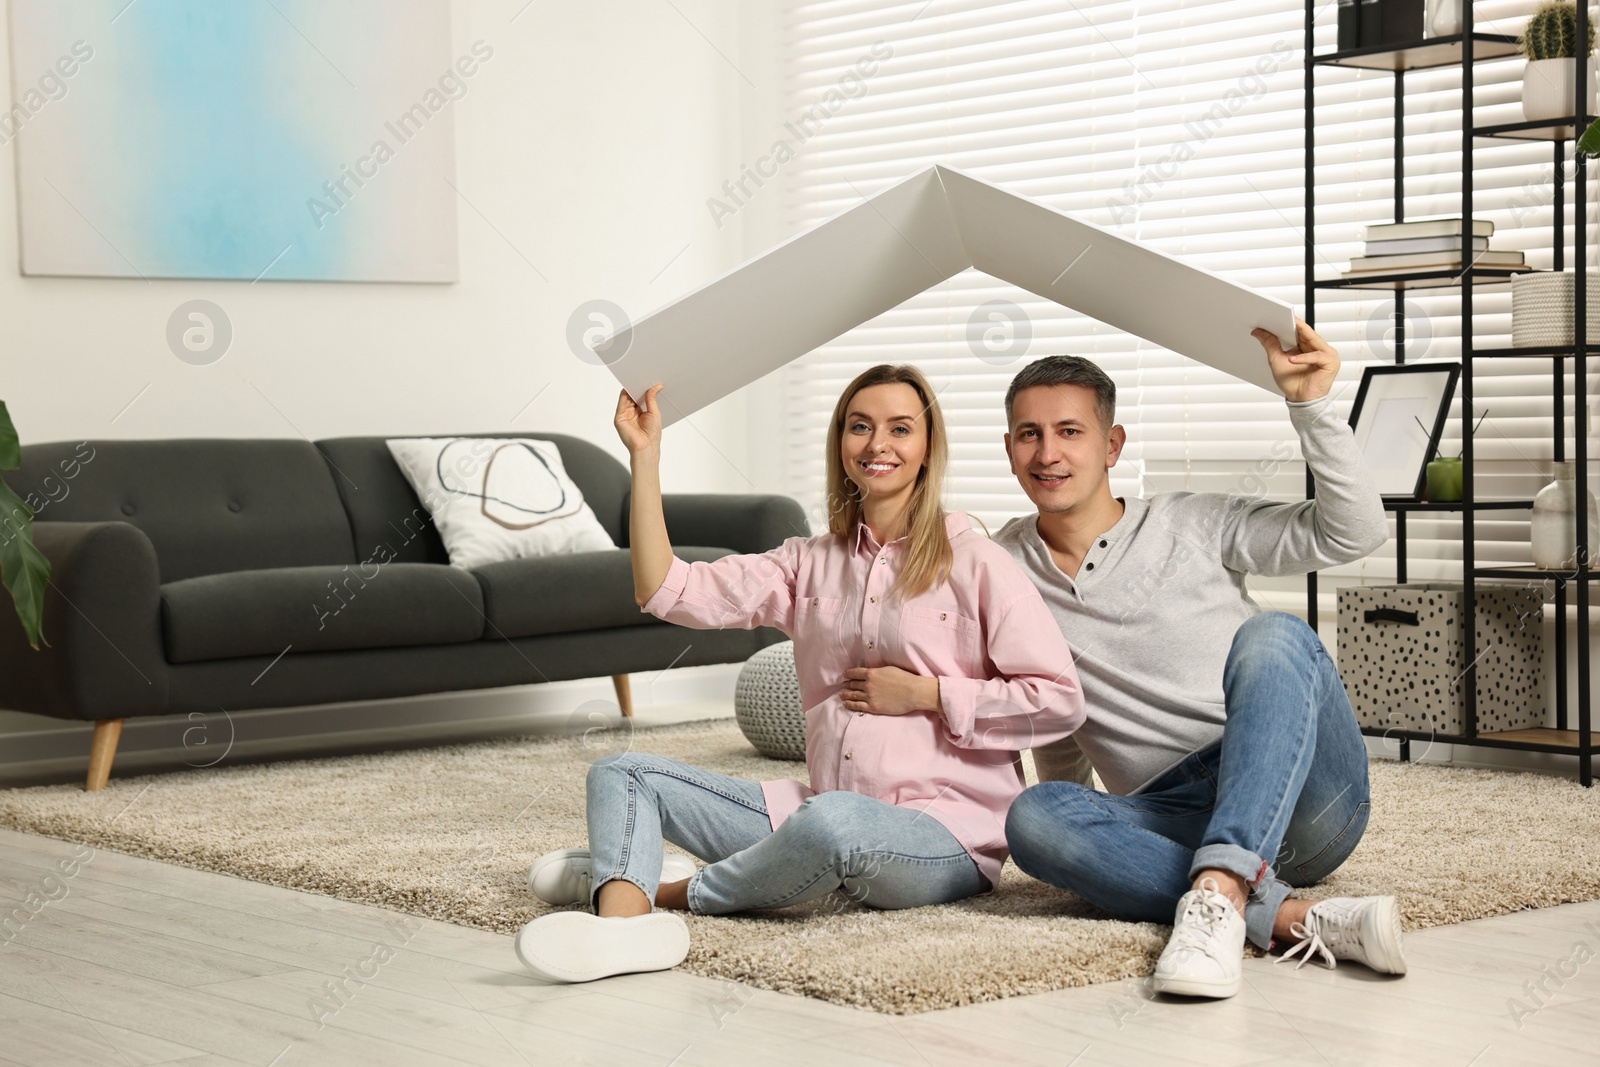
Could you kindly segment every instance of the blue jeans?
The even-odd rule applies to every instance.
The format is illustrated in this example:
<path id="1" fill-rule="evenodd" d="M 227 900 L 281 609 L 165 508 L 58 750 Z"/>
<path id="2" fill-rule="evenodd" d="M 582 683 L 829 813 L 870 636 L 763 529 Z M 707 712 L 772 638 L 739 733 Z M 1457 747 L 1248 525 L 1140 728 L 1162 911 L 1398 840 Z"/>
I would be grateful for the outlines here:
<path id="1" fill-rule="evenodd" d="M 987 882 L 958 840 L 935 818 L 849 791 L 832 791 L 810 797 L 774 831 L 760 783 L 717 774 L 664 758 L 628 753 L 597 760 L 588 771 L 586 799 L 594 894 L 607 881 L 620 879 L 638 886 L 653 902 L 660 877 L 663 837 L 709 863 L 688 882 L 688 906 L 693 913 L 711 915 L 795 905 L 842 888 L 854 900 L 873 908 L 898 909 L 955 901 L 987 890 Z"/>
<path id="2" fill-rule="evenodd" d="M 1268 949 L 1275 916 L 1293 886 L 1311 885 L 1335 870 L 1352 852 L 1365 830 L 1370 808 L 1366 748 L 1339 676 L 1320 640 L 1303 620 L 1281 613 L 1261 613 L 1248 620 L 1235 635 L 1224 673 L 1226 721 L 1221 742 L 1189 756 L 1133 797 L 1103 793 L 1073 782 L 1047 782 L 1027 789 L 1009 809 L 1007 841 L 1018 867 L 1035 878 L 1071 891 L 1113 913 L 1139 921 L 1171 923 L 1177 901 L 1202 869 L 1220 869 L 1240 876 L 1251 886 L 1244 917 L 1251 942 Z"/>

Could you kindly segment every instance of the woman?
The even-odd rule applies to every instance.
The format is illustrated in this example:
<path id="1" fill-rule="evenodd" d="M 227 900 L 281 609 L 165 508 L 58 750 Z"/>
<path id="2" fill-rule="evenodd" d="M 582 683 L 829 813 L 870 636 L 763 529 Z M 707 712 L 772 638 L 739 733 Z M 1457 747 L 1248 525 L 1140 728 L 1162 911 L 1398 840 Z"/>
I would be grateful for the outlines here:
<path id="1" fill-rule="evenodd" d="M 589 847 L 540 856 L 529 873 L 534 892 L 550 904 L 590 903 L 596 913 L 568 911 L 534 919 L 517 935 L 517 950 L 526 967 L 549 981 L 577 981 L 676 966 L 688 952 L 687 926 L 672 910 L 709 915 L 798 904 L 842 888 L 868 907 L 903 908 L 949 902 L 994 889 L 1007 853 L 1002 830 L 1007 809 L 1022 787 L 1019 751 L 1065 737 L 1085 719 L 1083 700 L 1066 643 L 1035 587 L 1004 550 L 975 532 L 963 513 L 945 514 L 939 500 L 948 449 L 941 414 L 926 379 L 912 367 L 880 365 L 853 380 L 836 405 L 827 438 L 829 533 L 789 540 L 770 552 L 688 564 L 674 557 L 663 518 L 659 479 L 659 385 L 647 391 L 642 408 L 623 392 L 614 420 L 633 467 L 630 539 L 636 601 L 664 620 L 695 628 L 772 626 L 791 636 L 806 719 L 808 787 L 790 780 L 753 783 L 647 755 L 625 754 L 595 762 L 586 780 Z M 663 883 L 663 836 L 710 863 L 698 872 L 678 867 Z"/>

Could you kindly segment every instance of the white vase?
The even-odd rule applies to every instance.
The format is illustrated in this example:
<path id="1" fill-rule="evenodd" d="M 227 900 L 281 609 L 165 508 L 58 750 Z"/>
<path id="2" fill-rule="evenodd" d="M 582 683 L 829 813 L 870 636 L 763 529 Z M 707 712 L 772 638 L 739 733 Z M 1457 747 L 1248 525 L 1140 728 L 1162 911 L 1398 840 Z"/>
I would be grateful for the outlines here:
<path id="1" fill-rule="evenodd" d="M 1576 59 L 1564 58 L 1529 61 L 1526 65 L 1523 82 L 1523 112 L 1526 119 L 1532 121 L 1572 116 L 1575 90 L 1574 75 Z M 1595 90 L 1595 59 L 1592 54 L 1587 60 L 1586 112 L 1593 113 Z M 1584 125 L 1580 118 L 1578 125 Z"/>
<path id="2" fill-rule="evenodd" d="M 1534 499 L 1531 529 L 1532 560 L 1537 568 L 1549 570 L 1572 570 L 1576 564 L 1576 521 L 1577 504 L 1574 461 L 1569 460 L 1558 463 L 1554 472 L 1555 479 L 1541 490 Z M 1586 490 L 1587 500 L 1588 555 L 1591 559 L 1600 549 L 1600 516 L 1597 512 L 1595 494 Z"/>
<path id="3" fill-rule="evenodd" d="M 1431 37 L 1447 36 L 1463 32 L 1463 23 L 1462 0 L 1428 0 L 1427 11 L 1427 35 Z"/>

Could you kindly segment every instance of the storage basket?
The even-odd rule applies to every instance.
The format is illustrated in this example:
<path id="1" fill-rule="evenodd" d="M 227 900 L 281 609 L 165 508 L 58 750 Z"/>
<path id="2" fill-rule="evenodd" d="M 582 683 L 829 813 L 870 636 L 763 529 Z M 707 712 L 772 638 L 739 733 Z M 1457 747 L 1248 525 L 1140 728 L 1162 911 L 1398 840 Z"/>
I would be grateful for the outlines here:
<path id="1" fill-rule="evenodd" d="M 1460 583 L 1412 583 L 1394 586 L 1341 588 L 1337 600 L 1337 649 L 1339 670 L 1356 715 L 1362 726 L 1458 735 L 1465 731 L 1463 676 L 1471 660 L 1465 653 L 1461 624 L 1464 593 Z M 1542 592 L 1535 587 L 1480 584 L 1475 587 L 1477 727 L 1479 734 L 1546 725 Z"/>
<path id="2" fill-rule="evenodd" d="M 1537 271 L 1516 275 L 1511 280 L 1512 302 L 1512 345 L 1517 347 L 1573 344 L 1574 271 Z M 1591 346 L 1600 340 L 1600 271 L 1591 270 L 1587 272 L 1585 301 L 1588 308 L 1586 339 Z"/>

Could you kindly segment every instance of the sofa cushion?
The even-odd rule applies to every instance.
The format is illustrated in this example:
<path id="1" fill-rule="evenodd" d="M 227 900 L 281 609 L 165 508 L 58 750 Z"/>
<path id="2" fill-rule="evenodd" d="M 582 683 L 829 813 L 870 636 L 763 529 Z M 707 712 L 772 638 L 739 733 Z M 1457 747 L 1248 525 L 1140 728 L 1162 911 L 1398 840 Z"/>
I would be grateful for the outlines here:
<path id="1" fill-rule="evenodd" d="M 167 661 L 180 663 L 282 653 L 287 647 L 296 652 L 449 644 L 473 641 L 484 635 L 483 599 L 478 582 L 470 574 L 449 566 L 426 564 L 373 564 L 338 567 L 307 567 L 249 570 L 194 578 L 163 584 L 161 614 Z"/>
<path id="2" fill-rule="evenodd" d="M 433 524 L 448 549 L 451 565 L 466 569 L 514 559 L 608 550 L 616 547 L 565 470 L 559 449 L 551 442 L 536 439 L 452 438 L 400 438 L 387 441 L 391 454 L 433 519 Z"/>
<path id="3" fill-rule="evenodd" d="M 410 563 L 449 563 L 449 557 L 429 514 L 390 453 L 384 436 L 321 439 L 316 444 L 334 473 L 332 479 L 348 513 L 358 559 L 381 558 Z M 432 436 L 517 438 L 536 437 L 556 445 L 566 471 L 613 542 L 626 544 L 625 508 L 630 486 L 629 470 L 604 449 L 585 440 L 559 433 L 502 433 L 436 434 Z"/>
<path id="4" fill-rule="evenodd" d="M 622 549 L 506 561 L 485 565 L 471 571 L 482 585 L 488 637 L 524 637 L 649 624 L 657 620 L 634 604 L 630 553 Z M 732 554 L 729 549 L 673 546 L 677 556 L 687 562 L 708 561 Z"/>
<path id="5" fill-rule="evenodd" d="M 298 439 L 179 439 L 175 440 L 99 440 L 76 443 L 43 443 L 24 447 L 22 467 L 6 479 L 21 496 L 39 500 L 38 520 L 73 522 L 125 522 L 140 528 L 154 546 L 163 582 L 241 570 L 357 563 L 350 523 L 333 480 L 338 477 L 313 445 Z"/>

